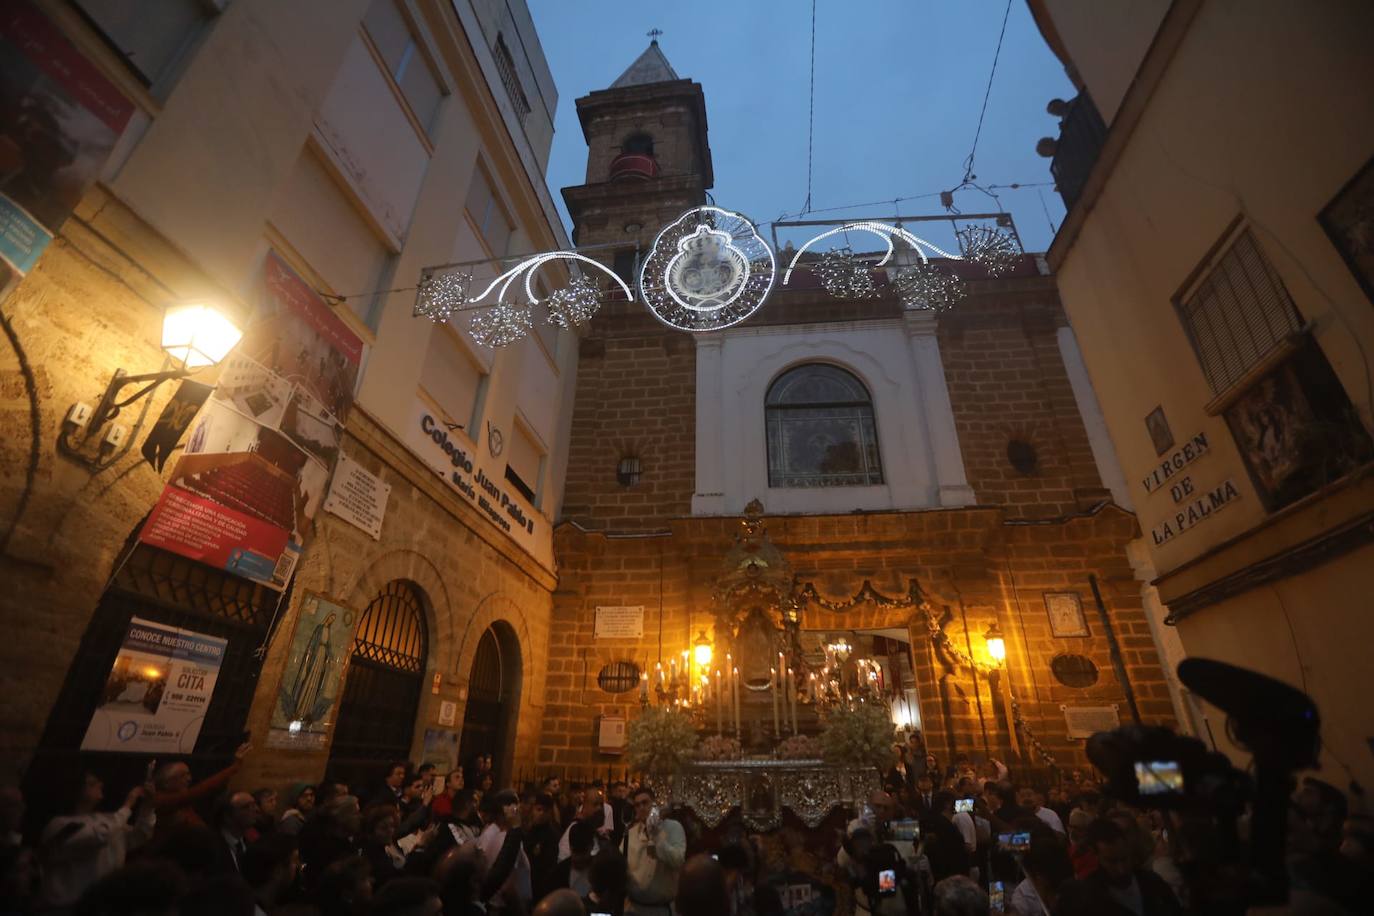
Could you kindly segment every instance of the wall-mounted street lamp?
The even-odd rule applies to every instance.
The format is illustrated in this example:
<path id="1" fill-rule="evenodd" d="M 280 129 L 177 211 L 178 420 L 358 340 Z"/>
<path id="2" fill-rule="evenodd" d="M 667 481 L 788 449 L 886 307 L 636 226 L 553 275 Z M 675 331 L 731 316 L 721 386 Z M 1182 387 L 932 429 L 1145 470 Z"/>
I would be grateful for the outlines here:
<path id="1" fill-rule="evenodd" d="M 999 666 L 1006 658 L 1006 650 L 1004 636 L 995 620 L 984 635 L 989 655 Z"/>
<path id="2" fill-rule="evenodd" d="M 171 306 L 164 312 L 161 344 L 171 364 L 180 367 L 158 372 L 131 375 L 121 368 L 115 370 L 96 408 L 78 402 L 69 409 L 58 440 L 59 450 L 69 457 L 98 470 L 110 466 L 108 455 L 123 446 L 129 434 L 121 425 L 111 425 L 94 456 L 83 451 L 83 446 L 95 438 L 101 429 L 118 417 L 122 409 L 145 397 L 165 381 L 184 378 L 203 368 L 218 364 L 239 341 L 243 333 L 234 322 L 213 306 L 196 302 Z M 143 385 L 130 395 L 120 397 L 125 388 L 137 384 Z"/>

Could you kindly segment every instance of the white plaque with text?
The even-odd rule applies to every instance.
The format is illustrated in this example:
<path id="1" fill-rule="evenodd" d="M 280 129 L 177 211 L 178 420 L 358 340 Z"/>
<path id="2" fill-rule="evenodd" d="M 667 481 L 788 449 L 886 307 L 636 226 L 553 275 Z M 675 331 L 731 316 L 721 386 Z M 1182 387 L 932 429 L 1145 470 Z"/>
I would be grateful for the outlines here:
<path id="1" fill-rule="evenodd" d="M 595 611 L 595 638 L 642 638 L 644 606 L 596 606 Z"/>
<path id="2" fill-rule="evenodd" d="M 1072 739 L 1086 739 L 1099 732 L 1112 731 L 1120 725 L 1117 705 L 1109 706 L 1088 706 L 1078 707 L 1060 706 L 1065 718 L 1068 737 Z"/>
<path id="3" fill-rule="evenodd" d="M 379 540 L 391 486 L 374 475 L 341 451 L 328 494 L 324 502 L 324 509 L 364 531 Z"/>

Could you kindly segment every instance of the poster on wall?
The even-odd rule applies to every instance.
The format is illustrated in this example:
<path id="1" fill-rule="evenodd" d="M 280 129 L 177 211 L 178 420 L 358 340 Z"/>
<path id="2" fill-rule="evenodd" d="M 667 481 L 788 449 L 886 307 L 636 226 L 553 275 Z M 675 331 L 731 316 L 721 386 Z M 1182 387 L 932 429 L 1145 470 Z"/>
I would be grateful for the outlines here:
<path id="1" fill-rule="evenodd" d="M 223 363 L 218 386 L 198 418 L 161 497 L 140 534 L 143 541 L 278 589 L 285 587 L 304 548 L 310 526 L 325 497 L 361 363 L 362 342 L 305 281 L 270 251 L 262 275 L 258 310 L 235 351 Z"/>
<path id="2" fill-rule="evenodd" d="M 21 275 L 30 271 L 57 231 L 95 179 L 135 110 L 131 102 L 64 38 L 48 18 L 26 2 L 12 2 L 0 12 L 0 289 L 14 273 Z"/>
<path id="3" fill-rule="evenodd" d="M 444 775 L 459 767 L 459 737 L 456 731 L 449 729 L 439 729 L 427 728 L 424 733 L 423 748 L 420 762 L 434 765 L 438 773 Z"/>
<path id="4" fill-rule="evenodd" d="M 354 611 L 321 595 L 307 592 L 302 602 L 273 708 L 267 743 L 268 747 L 321 748 L 325 746 L 332 711 L 340 691 L 347 662 L 350 656 L 356 619 Z"/>
<path id="5" fill-rule="evenodd" d="M 213 692 L 228 640 L 134 617 L 131 622 L 81 744 L 81 750 L 139 753 L 192 754 Z"/>

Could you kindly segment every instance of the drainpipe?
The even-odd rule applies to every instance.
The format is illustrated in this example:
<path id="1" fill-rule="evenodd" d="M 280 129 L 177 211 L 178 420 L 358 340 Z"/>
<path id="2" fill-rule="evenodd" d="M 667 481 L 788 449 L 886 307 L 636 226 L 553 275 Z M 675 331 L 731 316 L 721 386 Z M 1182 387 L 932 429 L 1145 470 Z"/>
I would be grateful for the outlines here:
<path id="1" fill-rule="evenodd" d="M 1113 666 L 1122 689 L 1132 718 L 1137 725 L 1142 723 L 1136 699 L 1110 618 L 1101 595 L 1096 575 L 1089 573 L 1088 578 L 1104 632 L 1108 641 Z"/>

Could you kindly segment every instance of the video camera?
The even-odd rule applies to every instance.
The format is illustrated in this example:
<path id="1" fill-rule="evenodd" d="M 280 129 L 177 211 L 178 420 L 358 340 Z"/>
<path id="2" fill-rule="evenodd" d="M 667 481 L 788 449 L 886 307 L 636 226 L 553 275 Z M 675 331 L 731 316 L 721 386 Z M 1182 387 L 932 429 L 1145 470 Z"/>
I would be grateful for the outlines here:
<path id="1" fill-rule="evenodd" d="M 1226 713 L 1228 733 L 1234 742 L 1254 755 L 1254 779 L 1234 767 L 1224 754 L 1208 750 L 1199 739 L 1177 735 L 1167 728 L 1132 725 L 1095 735 L 1086 742 L 1089 759 L 1106 775 L 1105 793 L 1128 804 L 1214 818 L 1221 864 L 1240 868 L 1236 906 L 1280 904 L 1288 900 L 1284 857 L 1289 799 L 1297 770 L 1317 766 L 1320 747 L 1320 719 L 1314 702 L 1303 692 L 1263 675 L 1216 660 L 1189 658 L 1180 663 L 1177 673 L 1185 686 Z M 1243 857 L 1236 825 L 1248 802 L 1252 807 L 1248 856 Z"/>

